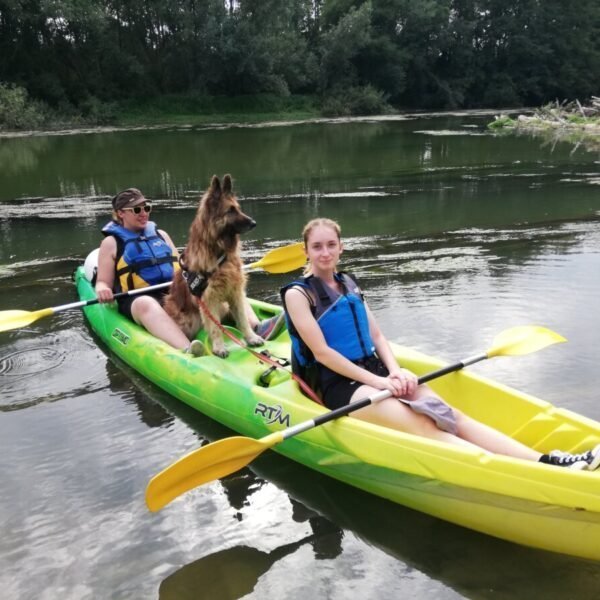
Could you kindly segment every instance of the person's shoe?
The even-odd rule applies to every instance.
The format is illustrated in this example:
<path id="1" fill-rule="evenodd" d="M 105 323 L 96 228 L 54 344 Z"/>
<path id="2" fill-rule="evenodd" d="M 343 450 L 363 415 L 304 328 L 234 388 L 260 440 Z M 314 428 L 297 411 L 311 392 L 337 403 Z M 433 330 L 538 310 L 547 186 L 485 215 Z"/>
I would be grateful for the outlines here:
<path id="1" fill-rule="evenodd" d="M 278 315 L 262 321 L 256 326 L 255 332 L 265 340 L 270 340 L 276 337 L 285 327 L 285 316 L 283 312 Z"/>
<path id="2" fill-rule="evenodd" d="M 195 339 L 190 344 L 184 351 L 186 353 L 191 354 L 195 357 L 201 357 L 207 355 L 206 349 L 203 343 L 199 340 Z"/>
<path id="3" fill-rule="evenodd" d="M 592 471 L 597 469 L 600 465 L 600 444 L 593 449 L 582 453 L 576 454 L 555 450 L 549 453 L 548 458 L 548 463 L 557 466 L 566 467 L 573 470 L 587 470 Z"/>

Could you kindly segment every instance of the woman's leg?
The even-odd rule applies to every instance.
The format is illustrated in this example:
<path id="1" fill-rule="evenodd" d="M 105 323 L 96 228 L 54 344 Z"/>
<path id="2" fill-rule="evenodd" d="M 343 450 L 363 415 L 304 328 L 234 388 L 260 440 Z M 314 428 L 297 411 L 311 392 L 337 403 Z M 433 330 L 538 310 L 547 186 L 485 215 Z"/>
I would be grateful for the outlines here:
<path id="1" fill-rule="evenodd" d="M 439 429 L 431 418 L 425 415 L 414 412 L 405 404 L 394 398 L 388 398 L 370 405 L 353 413 L 355 417 L 372 423 L 416 435 L 452 444 L 473 448 L 475 445 L 466 440 Z M 381 391 L 362 384 L 352 395 L 351 403 Z"/>
<path id="2" fill-rule="evenodd" d="M 148 296 L 140 296 L 134 300 L 131 306 L 131 313 L 135 321 L 156 337 L 176 348 L 184 350 L 189 346 L 190 342 L 186 336 L 179 327 L 164 310 L 155 298 Z"/>
<path id="3" fill-rule="evenodd" d="M 430 417 L 413 411 L 405 404 L 393 398 L 389 398 L 355 412 L 356 417 L 372 423 L 389 427 L 405 432 L 457 445 L 479 448 L 490 452 L 527 460 L 537 461 L 541 457 L 540 453 L 528 447 L 500 432 L 469 417 L 456 409 L 452 409 L 456 419 L 457 431 L 456 435 L 440 430 Z M 367 386 L 362 386 L 353 393 L 351 403 L 379 391 Z M 440 397 L 427 386 L 420 386 L 410 400 L 420 399 L 426 397 Z"/>
<path id="4" fill-rule="evenodd" d="M 457 427 L 456 436 L 490 452 L 527 460 L 538 461 L 542 453 L 540 453 L 515 440 L 503 433 L 468 416 L 452 407 Z M 410 400 L 432 397 L 444 402 L 441 397 L 426 385 L 420 385 Z"/>
<path id="5" fill-rule="evenodd" d="M 538 461 L 542 454 L 528 447 L 497 430 L 478 421 L 453 408 L 458 428 L 457 435 L 461 438 L 468 441 L 473 444 L 494 453 L 527 460 Z"/>

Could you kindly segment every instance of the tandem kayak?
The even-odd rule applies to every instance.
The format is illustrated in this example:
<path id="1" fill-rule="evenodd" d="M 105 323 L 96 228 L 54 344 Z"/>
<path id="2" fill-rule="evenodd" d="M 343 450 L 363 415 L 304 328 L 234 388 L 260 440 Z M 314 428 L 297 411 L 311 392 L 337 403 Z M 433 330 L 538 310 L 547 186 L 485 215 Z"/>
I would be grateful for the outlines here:
<path id="1" fill-rule="evenodd" d="M 386 499 L 473 530 L 527 546 L 600 561 L 600 472 L 575 471 L 458 447 L 374 425 L 345 416 L 280 442 L 274 449 L 282 455 L 336 479 Z M 229 356 L 225 360 L 210 354 L 197 358 L 170 347 L 118 313 L 114 305 L 92 304 L 83 309 L 91 328 L 114 354 L 150 381 L 183 402 L 242 435 L 257 439 L 321 416 L 328 410 L 305 397 L 285 370 L 266 373 L 269 367 L 243 348 L 226 339 Z M 428 384 L 459 410 L 544 453 L 557 448 L 571 452 L 582 452 L 600 443 L 600 423 L 472 373 L 460 370 Z M 402 365 L 420 375 L 445 367 L 443 362 L 412 349 L 392 344 L 393 351 Z M 285 330 L 264 346 L 274 357 L 289 357 L 290 339 Z M 96 297 L 82 266 L 74 274 L 78 293 L 83 302 Z M 250 301 L 260 319 L 279 313 L 282 308 L 258 301 Z M 226 328 L 240 338 L 233 327 Z"/>

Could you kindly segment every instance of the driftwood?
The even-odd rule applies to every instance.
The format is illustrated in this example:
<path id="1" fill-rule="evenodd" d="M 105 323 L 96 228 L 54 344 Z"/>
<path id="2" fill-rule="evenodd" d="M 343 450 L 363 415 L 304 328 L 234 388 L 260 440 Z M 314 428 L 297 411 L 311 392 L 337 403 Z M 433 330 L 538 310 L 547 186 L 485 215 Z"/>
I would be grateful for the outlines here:
<path id="1" fill-rule="evenodd" d="M 519 115 L 516 120 L 503 115 L 496 116 L 494 121 L 487 126 L 495 130 L 510 129 L 542 135 L 551 136 L 555 143 L 559 141 L 567 141 L 575 144 L 575 150 L 581 145 L 593 150 L 600 150 L 600 97 L 592 96 L 589 104 L 584 106 L 577 100 L 570 102 L 565 101 L 561 102 L 556 101 L 534 110 L 532 115 Z"/>

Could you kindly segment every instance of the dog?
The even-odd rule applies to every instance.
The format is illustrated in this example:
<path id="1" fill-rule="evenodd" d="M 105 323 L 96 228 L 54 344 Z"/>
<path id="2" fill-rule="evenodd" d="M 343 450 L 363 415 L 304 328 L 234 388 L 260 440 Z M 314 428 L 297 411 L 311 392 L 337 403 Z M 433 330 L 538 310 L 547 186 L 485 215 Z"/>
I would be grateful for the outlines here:
<path id="1" fill-rule="evenodd" d="M 228 356 L 220 329 L 200 308 L 190 288 L 192 278 L 197 278 L 205 288 L 201 297 L 211 313 L 220 322 L 229 311 L 249 347 L 264 344 L 263 338 L 257 335 L 249 325 L 246 309 L 246 279 L 240 255 L 240 235 L 249 231 L 256 226 L 255 220 L 243 213 L 232 189 L 231 175 L 224 175 L 222 184 L 215 174 L 208 188 L 201 199 L 196 215 L 189 229 L 189 237 L 182 261 L 183 270 L 176 273 L 169 293 L 165 298 L 163 306 L 166 311 L 190 339 L 194 339 L 202 326 L 208 332 L 213 354 L 223 358 Z"/>

